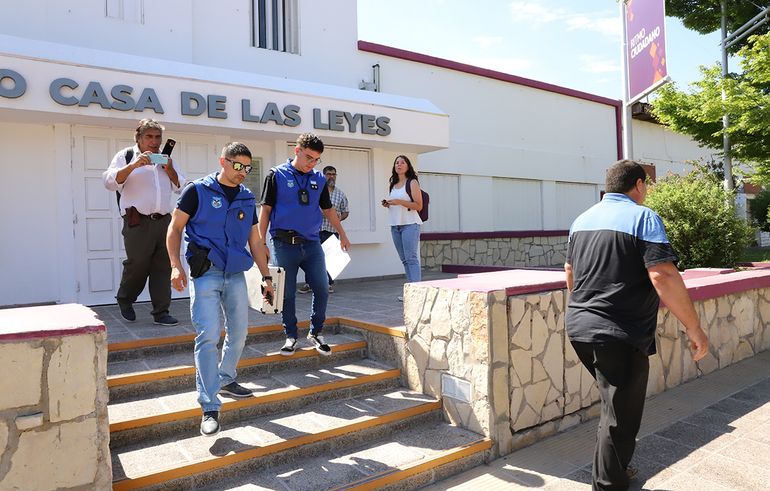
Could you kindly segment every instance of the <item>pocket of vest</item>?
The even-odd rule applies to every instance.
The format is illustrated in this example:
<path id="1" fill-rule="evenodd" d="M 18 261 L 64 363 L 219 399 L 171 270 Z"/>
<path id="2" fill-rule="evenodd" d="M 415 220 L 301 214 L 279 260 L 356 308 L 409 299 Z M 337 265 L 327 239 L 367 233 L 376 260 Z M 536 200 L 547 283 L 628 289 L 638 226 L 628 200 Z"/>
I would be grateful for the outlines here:
<path id="1" fill-rule="evenodd" d="M 188 245 L 188 249 L 192 254 L 187 259 L 190 269 L 190 276 L 193 278 L 198 278 L 207 272 L 211 265 L 211 262 L 208 257 L 210 249 L 197 246 L 195 243 L 191 242 Z"/>

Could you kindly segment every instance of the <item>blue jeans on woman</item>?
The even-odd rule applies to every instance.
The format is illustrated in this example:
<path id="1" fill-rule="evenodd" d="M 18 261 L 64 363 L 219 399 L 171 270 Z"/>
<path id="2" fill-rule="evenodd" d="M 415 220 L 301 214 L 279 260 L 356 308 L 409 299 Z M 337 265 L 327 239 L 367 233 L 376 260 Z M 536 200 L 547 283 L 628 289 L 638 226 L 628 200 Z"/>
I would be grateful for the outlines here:
<path id="1" fill-rule="evenodd" d="M 395 225 L 391 226 L 391 232 L 394 244 L 405 270 L 407 282 L 417 282 L 421 281 L 420 253 L 420 224 L 408 224 L 406 225 Z"/>
<path id="2" fill-rule="evenodd" d="M 326 312 L 329 294 L 328 290 L 329 286 L 327 276 L 324 253 L 320 241 L 309 241 L 296 244 L 290 244 L 274 238 L 273 243 L 275 252 L 276 264 L 285 270 L 285 282 L 282 318 L 282 322 L 286 336 L 292 338 L 298 338 L 296 310 L 296 291 L 294 287 L 299 267 L 304 271 L 306 280 L 312 291 L 311 325 L 310 332 L 316 335 L 320 335 L 326 318 Z"/>
<path id="3" fill-rule="evenodd" d="M 190 306 L 192 323 L 196 330 L 194 354 L 196 369 L 196 383 L 198 394 L 198 401 L 204 411 L 219 411 L 221 403 L 217 395 L 221 387 L 236 380 L 236 367 L 242 353 L 247 335 L 248 313 L 248 296 L 244 273 L 227 273 L 213 265 L 206 273 L 190 282 Z M 221 363 L 217 346 L 221 333 L 220 313 L 224 313 L 224 326 L 226 334 L 222 350 Z"/>

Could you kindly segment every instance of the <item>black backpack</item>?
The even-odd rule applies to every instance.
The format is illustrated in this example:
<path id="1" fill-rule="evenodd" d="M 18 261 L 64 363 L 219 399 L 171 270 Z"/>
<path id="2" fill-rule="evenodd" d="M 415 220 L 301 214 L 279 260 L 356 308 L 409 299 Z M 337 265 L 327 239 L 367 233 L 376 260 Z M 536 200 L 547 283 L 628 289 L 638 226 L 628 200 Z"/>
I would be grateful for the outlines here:
<path id="1" fill-rule="evenodd" d="M 429 220 L 429 206 L 430 198 L 428 193 L 421 188 L 422 202 L 422 209 L 417 213 L 421 219 L 423 223 Z M 408 178 L 405 186 L 408 195 L 413 202 L 415 200 L 412 196 L 410 187 L 412 178 Z"/>

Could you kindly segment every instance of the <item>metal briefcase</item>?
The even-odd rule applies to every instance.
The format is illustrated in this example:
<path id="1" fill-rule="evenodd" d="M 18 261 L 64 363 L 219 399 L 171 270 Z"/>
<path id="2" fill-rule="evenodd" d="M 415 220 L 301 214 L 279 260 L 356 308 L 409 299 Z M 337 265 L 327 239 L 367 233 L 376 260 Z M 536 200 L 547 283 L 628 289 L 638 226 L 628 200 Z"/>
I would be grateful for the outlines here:
<path id="1" fill-rule="evenodd" d="M 274 296 L 272 304 L 265 301 L 262 294 L 261 285 L 262 275 L 255 264 L 251 269 L 245 272 L 248 294 L 249 306 L 253 309 L 257 310 L 265 314 L 277 314 L 281 313 L 283 304 L 285 283 L 285 272 L 283 268 L 276 266 L 269 265 L 270 276 L 272 276 L 272 282 L 274 289 Z"/>

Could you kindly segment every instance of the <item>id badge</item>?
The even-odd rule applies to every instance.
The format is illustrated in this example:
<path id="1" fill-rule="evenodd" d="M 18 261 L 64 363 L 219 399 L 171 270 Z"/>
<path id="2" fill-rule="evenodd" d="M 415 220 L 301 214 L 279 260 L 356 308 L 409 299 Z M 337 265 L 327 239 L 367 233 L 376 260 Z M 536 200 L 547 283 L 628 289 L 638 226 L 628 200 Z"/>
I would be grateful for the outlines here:
<path id="1" fill-rule="evenodd" d="M 309 198 L 309 194 L 307 190 L 305 189 L 299 189 L 298 192 L 299 201 L 301 205 L 309 205 L 310 201 Z"/>

